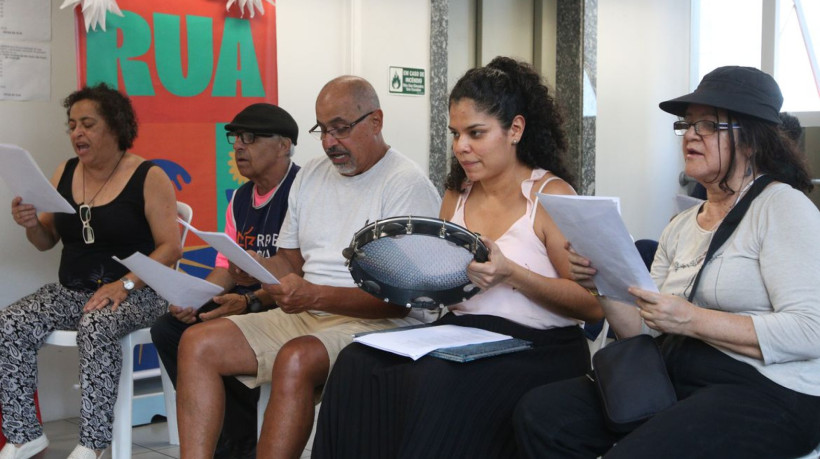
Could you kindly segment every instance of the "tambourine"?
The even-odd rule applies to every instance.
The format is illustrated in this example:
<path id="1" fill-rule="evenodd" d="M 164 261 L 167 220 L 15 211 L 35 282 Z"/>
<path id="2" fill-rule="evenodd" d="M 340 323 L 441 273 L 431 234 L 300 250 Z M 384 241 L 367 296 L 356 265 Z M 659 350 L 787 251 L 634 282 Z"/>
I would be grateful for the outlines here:
<path id="1" fill-rule="evenodd" d="M 370 223 L 356 233 L 349 247 L 343 251 L 347 266 L 356 284 L 365 291 L 388 302 L 409 307 L 432 309 L 465 301 L 481 290 L 467 278 L 466 267 L 473 260 L 484 262 L 488 260 L 488 249 L 478 235 L 456 224 L 435 218 L 406 216 L 398 216 Z"/>

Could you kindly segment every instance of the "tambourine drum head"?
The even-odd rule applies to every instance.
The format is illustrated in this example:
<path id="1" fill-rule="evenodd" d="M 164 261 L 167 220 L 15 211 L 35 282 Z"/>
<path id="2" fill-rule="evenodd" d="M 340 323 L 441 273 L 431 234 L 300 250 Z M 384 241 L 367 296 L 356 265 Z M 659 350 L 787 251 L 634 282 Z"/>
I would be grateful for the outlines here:
<path id="1" fill-rule="evenodd" d="M 455 224 L 438 219 L 417 217 L 393 217 L 366 226 L 355 235 L 350 247 L 344 251 L 352 277 L 360 288 L 386 301 L 411 307 L 432 308 L 444 306 L 463 301 L 478 293 L 479 289 L 469 281 L 466 272 L 467 265 L 474 260 L 482 262 L 487 260 L 487 249 L 477 235 Z"/>
<path id="2" fill-rule="evenodd" d="M 471 253 L 451 242 L 431 235 L 422 235 L 403 235 L 392 237 L 386 237 L 373 241 L 361 248 L 363 255 L 357 258 L 361 268 L 371 276 L 385 283 L 401 289 L 428 290 L 445 290 L 455 288 L 469 282 L 466 273 L 466 267 L 473 258 Z"/>

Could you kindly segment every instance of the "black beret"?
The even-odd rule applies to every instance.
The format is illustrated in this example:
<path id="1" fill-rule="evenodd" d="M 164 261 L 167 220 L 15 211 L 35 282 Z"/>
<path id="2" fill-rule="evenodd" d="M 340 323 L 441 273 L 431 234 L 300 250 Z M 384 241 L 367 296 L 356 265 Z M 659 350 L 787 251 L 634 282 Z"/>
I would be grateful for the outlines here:
<path id="1" fill-rule="evenodd" d="M 298 132 L 298 125 L 291 115 L 283 109 L 275 105 L 266 103 L 256 103 L 247 107 L 235 116 L 231 123 L 225 125 L 226 131 L 245 131 L 257 134 L 277 134 L 290 139 L 294 145 L 297 144 Z"/>

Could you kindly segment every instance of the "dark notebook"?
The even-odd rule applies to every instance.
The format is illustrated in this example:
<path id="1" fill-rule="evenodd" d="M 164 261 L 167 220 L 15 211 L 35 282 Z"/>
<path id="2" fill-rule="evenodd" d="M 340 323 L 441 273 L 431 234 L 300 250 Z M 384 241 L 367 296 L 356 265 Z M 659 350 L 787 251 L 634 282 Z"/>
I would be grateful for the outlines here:
<path id="1" fill-rule="evenodd" d="M 499 341 L 438 349 L 427 355 L 442 359 L 457 362 L 469 362 L 475 360 L 529 349 L 532 347 L 532 343 L 528 341 L 516 338 L 512 338 Z"/>

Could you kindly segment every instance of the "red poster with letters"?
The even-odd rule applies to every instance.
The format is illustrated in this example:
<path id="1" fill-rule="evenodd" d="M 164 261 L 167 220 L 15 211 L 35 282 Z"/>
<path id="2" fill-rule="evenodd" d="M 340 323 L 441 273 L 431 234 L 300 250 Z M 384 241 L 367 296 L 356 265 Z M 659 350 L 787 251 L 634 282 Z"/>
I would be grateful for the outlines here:
<path id="1" fill-rule="evenodd" d="M 199 229 L 212 231 L 224 229 L 224 215 L 230 194 L 246 180 L 237 173 L 231 145 L 226 140 L 224 127 L 243 107 L 256 102 L 277 103 L 276 12 L 274 5 L 264 3 L 264 15 L 257 11 L 254 18 L 242 17 L 236 4 L 227 12 L 225 0 L 118 0 L 123 17 L 108 13 L 105 32 L 99 28 L 85 32 L 81 9 L 75 8 L 77 31 L 78 81 L 81 86 L 104 82 L 129 94 L 139 118 L 139 135 L 131 152 L 153 161 L 165 170 L 177 189 L 177 199 L 191 205 L 194 211 L 193 224 Z M 204 276 L 211 269 L 215 253 L 192 235 L 187 243 L 182 268 L 189 273 Z"/>

